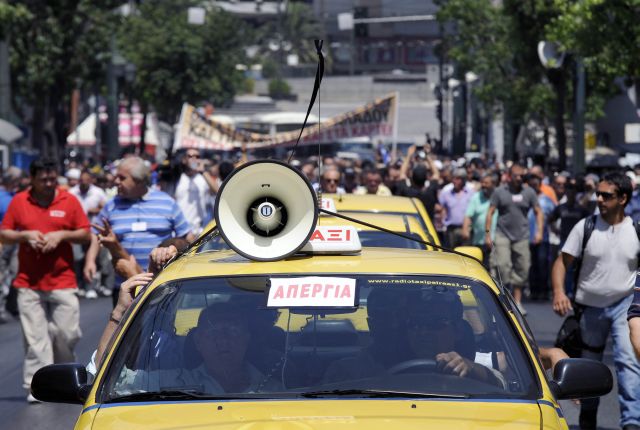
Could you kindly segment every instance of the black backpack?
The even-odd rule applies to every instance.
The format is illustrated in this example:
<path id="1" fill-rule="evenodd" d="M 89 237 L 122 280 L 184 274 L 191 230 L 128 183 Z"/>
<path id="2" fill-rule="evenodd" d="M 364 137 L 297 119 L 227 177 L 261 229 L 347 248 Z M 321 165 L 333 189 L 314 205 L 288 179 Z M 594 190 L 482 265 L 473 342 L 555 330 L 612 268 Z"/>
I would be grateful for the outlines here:
<path id="1" fill-rule="evenodd" d="M 576 358 L 582 356 L 582 350 L 586 350 L 597 353 L 601 353 L 605 348 L 605 346 L 599 347 L 593 347 L 584 343 L 581 336 L 580 323 L 580 319 L 582 312 L 582 308 L 574 300 L 576 291 L 578 287 L 578 280 L 586 245 L 595 227 L 597 215 L 593 215 L 585 218 L 583 238 L 580 257 L 576 259 L 574 277 L 574 297 L 572 297 L 572 303 L 574 310 L 574 314 L 566 317 L 557 335 L 555 346 L 562 349 L 571 357 Z M 634 223 L 634 227 L 638 238 L 640 241 L 640 223 Z"/>

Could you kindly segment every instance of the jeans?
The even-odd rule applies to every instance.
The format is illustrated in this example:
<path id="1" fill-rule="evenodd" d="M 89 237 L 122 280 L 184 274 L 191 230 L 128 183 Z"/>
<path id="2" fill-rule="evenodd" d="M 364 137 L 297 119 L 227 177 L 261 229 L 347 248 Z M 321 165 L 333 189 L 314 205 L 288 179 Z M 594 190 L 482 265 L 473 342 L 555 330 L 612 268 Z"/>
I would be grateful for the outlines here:
<path id="1" fill-rule="evenodd" d="M 627 297 L 612 305 L 602 308 L 587 306 L 583 306 L 584 310 L 580 322 L 583 341 L 588 345 L 595 348 L 605 346 L 608 335 L 612 333 L 614 362 L 618 386 L 618 397 L 621 411 L 620 426 L 632 424 L 640 425 L 640 365 L 634 353 L 630 340 L 629 329 L 627 321 L 627 311 L 633 299 L 633 293 Z M 599 399 L 581 399 L 581 409 L 586 410 L 598 409 Z M 582 357 L 602 361 L 603 353 L 599 353 L 583 350 Z"/>

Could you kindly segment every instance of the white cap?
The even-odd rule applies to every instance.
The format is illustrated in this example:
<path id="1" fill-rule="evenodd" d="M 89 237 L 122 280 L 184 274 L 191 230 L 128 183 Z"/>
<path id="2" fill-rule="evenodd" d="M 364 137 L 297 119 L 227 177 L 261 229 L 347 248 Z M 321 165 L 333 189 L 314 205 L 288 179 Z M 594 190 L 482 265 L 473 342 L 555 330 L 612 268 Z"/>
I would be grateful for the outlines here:
<path id="1" fill-rule="evenodd" d="M 81 171 L 79 169 L 75 168 L 71 168 L 65 173 L 66 178 L 70 179 L 79 180 L 81 175 Z"/>

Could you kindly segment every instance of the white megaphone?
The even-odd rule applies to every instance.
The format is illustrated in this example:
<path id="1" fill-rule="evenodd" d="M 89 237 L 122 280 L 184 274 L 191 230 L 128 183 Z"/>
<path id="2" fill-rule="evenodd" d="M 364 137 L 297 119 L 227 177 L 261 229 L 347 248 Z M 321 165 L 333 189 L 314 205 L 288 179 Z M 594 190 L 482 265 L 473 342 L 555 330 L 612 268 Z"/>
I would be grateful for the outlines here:
<path id="1" fill-rule="evenodd" d="M 259 261 L 273 261 L 285 258 L 297 252 L 307 243 L 315 228 L 318 216 L 318 212 L 315 194 L 309 180 L 298 171 L 283 162 L 271 160 L 257 160 L 245 164 L 231 173 L 222 185 L 218 193 L 214 209 L 214 217 L 220 233 L 228 246 L 244 257 Z"/>

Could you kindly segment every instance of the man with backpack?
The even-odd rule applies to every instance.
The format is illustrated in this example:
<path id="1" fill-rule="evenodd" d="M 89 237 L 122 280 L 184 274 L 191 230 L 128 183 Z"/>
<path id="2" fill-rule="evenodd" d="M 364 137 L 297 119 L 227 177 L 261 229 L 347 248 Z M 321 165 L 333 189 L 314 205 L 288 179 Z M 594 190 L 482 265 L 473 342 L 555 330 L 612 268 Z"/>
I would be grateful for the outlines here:
<path id="1" fill-rule="evenodd" d="M 627 321 L 627 311 L 632 301 L 640 244 L 637 232 L 630 217 L 624 216 L 624 209 L 631 197 L 632 187 L 629 177 L 621 173 L 610 173 L 598 184 L 596 192 L 599 215 L 587 217 L 577 223 L 571 231 L 560 255 L 555 261 L 552 272 L 553 310 L 563 317 L 573 309 L 579 319 L 582 342 L 582 357 L 602 360 L 607 338 L 611 334 L 613 342 L 613 355 L 616 371 L 621 418 L 620 425 L 625 430 L 640 429 L 640 366 L 632 348 Z M 585 399 L 581 401 L 580 429 L 595 429 L 599 399 Z M 577 269 L 578 277 L 573 301 L 568 298 L 564 290 L 564 283 L 567 269 L 573 262 L 579 262 Z"/>

